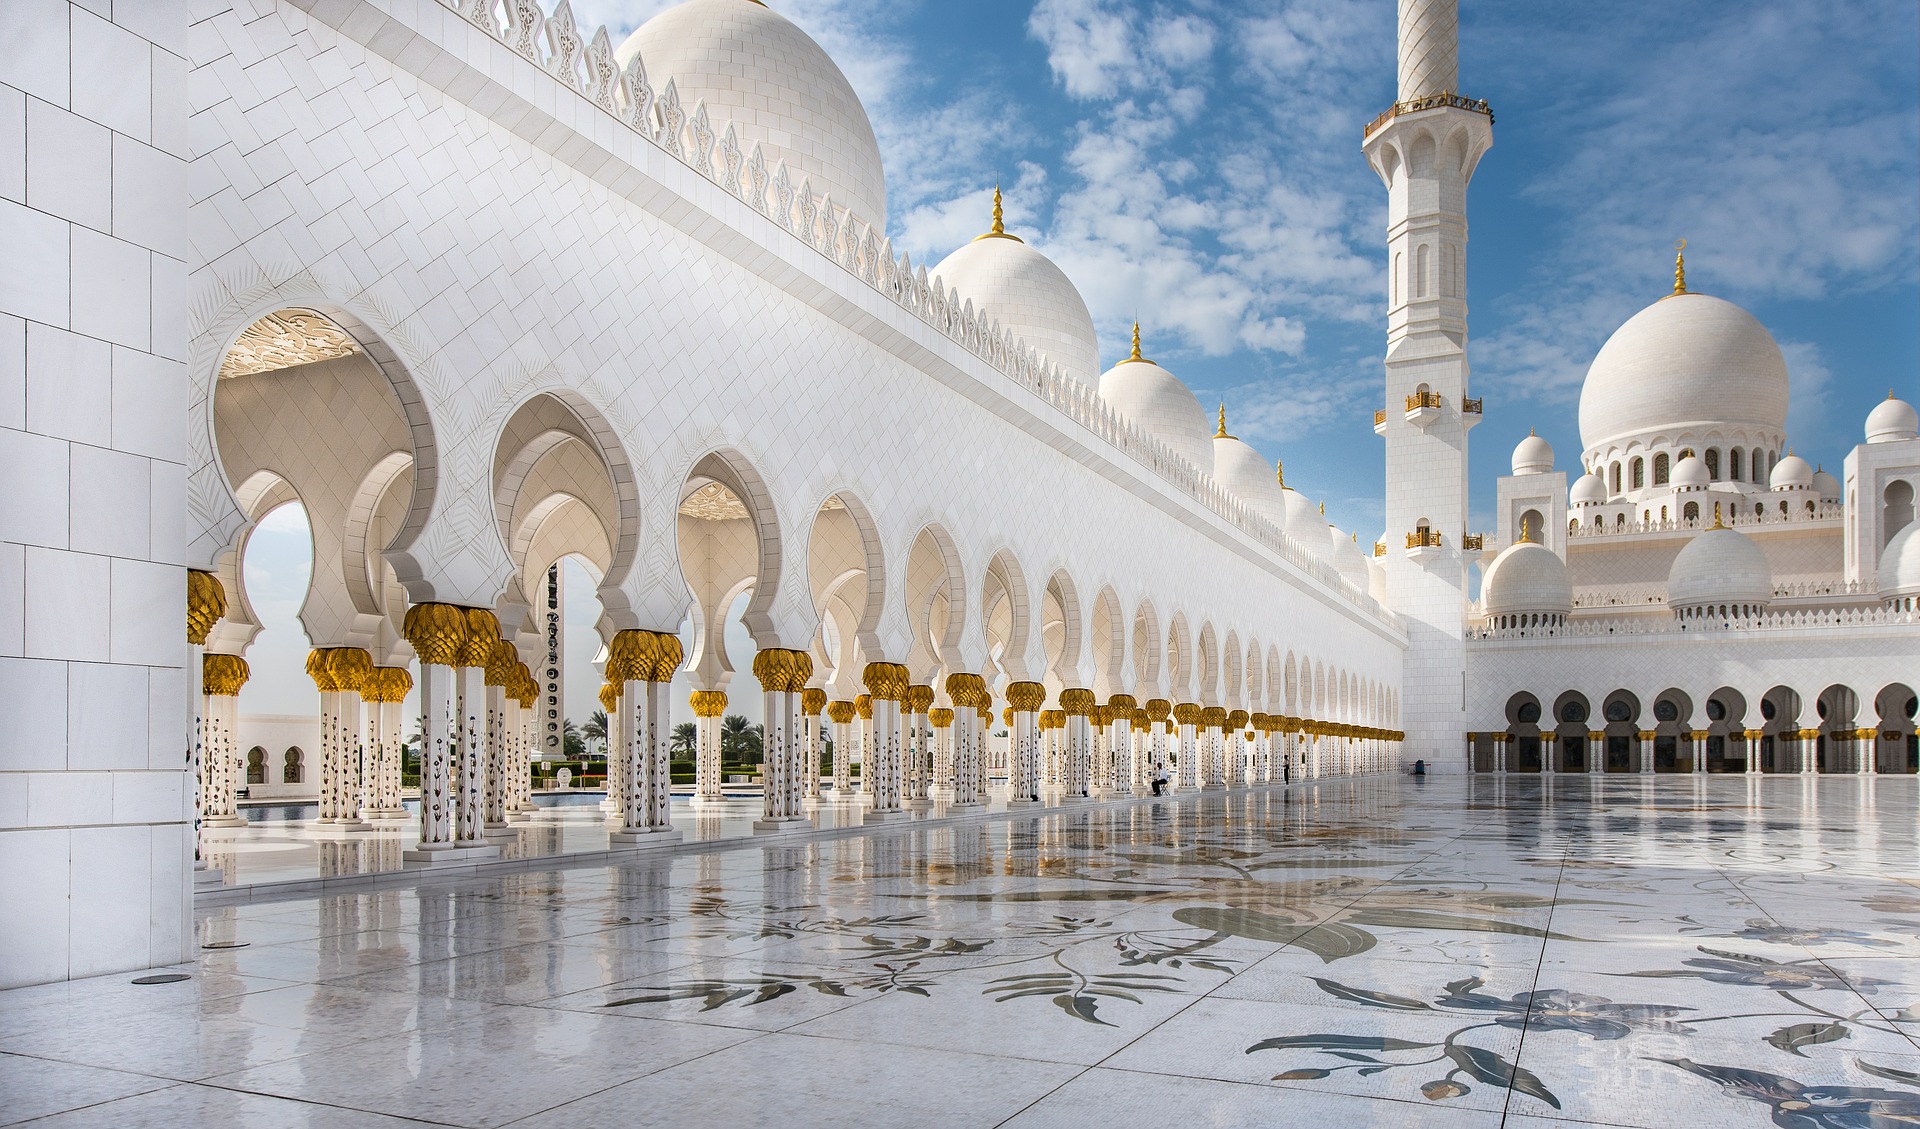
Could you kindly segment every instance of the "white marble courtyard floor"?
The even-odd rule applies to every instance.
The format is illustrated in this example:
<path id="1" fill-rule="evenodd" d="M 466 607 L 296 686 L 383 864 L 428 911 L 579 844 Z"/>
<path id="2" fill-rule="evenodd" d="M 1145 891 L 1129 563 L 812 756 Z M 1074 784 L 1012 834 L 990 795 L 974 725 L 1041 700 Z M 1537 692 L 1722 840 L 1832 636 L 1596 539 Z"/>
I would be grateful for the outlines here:
<path id="1" fill-rule="evenodd" d="M 1198 796 L 824 840 L 742 844 L 621 865 L 548 869 L 200 910 L 205 949 L 180 983 L 135 987 L 130 974 L 0 993 L 0 1123 L 44 1117 L 34 1125 L 461 1126 L 1240 1126 L 1786 1126 L 1792 1129 L 1876 1129 L 1920 1123 L 1920 886 L 1914 778 L 1390 778 Z"/>

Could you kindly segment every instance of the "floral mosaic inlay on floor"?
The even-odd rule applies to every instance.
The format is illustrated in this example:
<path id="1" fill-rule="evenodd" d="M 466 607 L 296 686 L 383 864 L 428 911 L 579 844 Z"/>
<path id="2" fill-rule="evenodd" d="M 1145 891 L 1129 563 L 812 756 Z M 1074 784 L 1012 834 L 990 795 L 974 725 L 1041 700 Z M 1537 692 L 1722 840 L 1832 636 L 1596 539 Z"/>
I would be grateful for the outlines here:
<path id="1" fill-rule="evenodd" d="M 52 1125 L 271 1123 L 359 1126 L 417 1121 L 464 1126 L 788 1125 L 1245 1126 L 1290 1124 L 1736 1126 L 1867 1129 L 1920 1123 L 1920 882 L 1911 778 L 1502 778 L 1362 779 L 1230 794 L 1202 793 L 1096 809 L 1053 808 L 1004 820 L 676 854 L 618 868 L 549 870 L 202 910 L 202 957 L 182 983 L 134 987 L 124 975 L 0 993 L 0 1120 Z"/>

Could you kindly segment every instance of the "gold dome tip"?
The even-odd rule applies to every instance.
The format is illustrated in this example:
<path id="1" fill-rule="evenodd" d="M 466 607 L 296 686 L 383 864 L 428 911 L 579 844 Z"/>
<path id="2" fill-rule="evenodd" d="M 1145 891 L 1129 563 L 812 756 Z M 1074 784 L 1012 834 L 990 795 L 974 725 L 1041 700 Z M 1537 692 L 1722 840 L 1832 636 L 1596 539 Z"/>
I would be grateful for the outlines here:
<path id="1" fill-rule="evenodd" d="M 1140 324 L 1136 318 L 1132 327 L 1132 341 L 1131 354 L 1121 363 L 1137 362 L 1152 363 L 1142 356 L 1141 343 Z"/>
<path id="2" fill-rule="evenodd" d="M 996 182 L 993 196 L 992 217 L 991 231 L 976 237 L 974 241 L 991 238 L 1002 238 L 1011 240 L 1015 242 L 1024 242 L 1017 237 L 1005 232 L 1004 227 L 1001 188 Z"/>
<path id="3" fill-rule="evenodd" d="M 1683 238 L 1678 240 L 1675 245 L 1676 254 L 1673 295 L 1684 295 L 1688 293 L 1685 276 L 1684 251 L 1687 241 Z"/>
<path id="4" fill-rule="evenodd" d="M 1217 430 L 1214 438 L 1226 438 L 1231 439 L 1236 437 L 1229 434 L 1226 429 L 1226 416 L 1223 400 L 1219 406 Z"/>

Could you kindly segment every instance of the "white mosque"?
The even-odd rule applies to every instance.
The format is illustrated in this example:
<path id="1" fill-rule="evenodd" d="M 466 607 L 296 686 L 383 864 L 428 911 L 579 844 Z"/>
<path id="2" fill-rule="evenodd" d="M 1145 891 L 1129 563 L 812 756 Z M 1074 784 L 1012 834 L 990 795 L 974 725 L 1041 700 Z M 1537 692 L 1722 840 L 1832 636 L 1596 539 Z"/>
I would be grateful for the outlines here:
<path id="1" fill-rule="evenodd" d="M 21 493 L 0 533 L 0 576 L 14 594 L 5 705 L 31 755 L 0 770 L 32 803 L 0 807 L 0 857 L 36 882 L 10 898 L 10 917 L 67 924 L 0 936 L 0 986 L 171 962 L 191 948 L 192 888 L 218 877 L 197 852 L 246 821 L 235 796 L 251 783 L 308 789 L 335 837 L 407 827 L 407 865 L 467 864 L 499 854 L 530 809 L 528 764 L 560 722 L 556 562 L 575 557 L 595 579 L 611 749 L 607 846 L 672 843 L 666 722 L 677 675 L 701 726 L 697 798 L 719 796 L 717 728 L 736 669 L 753 670 L 767 730 L 759 831 L 794 831 L 823 803 L 859 803 L 867 820 L 1140 794 L 1163 767 L 1183 790 L 1258 786 L 1427 764 L 1436 772 L 1915 772 L 1913 679 L 1920 668 L 1920 550 L 1913 519 L 1920 450 L 1911 406 L 1880 403 L 1836 479 L 1793 453 L 1784 430 L 1789 378 L 1778 347 L 1751 315 L 1683 285 L 1625 324 L 1594 360 L 1581 403 L 1582 471 L 1571 484 L 1537 437 L 1517 447 L 1494 534 L 1467 531 L 1467 436 L 1481 412 L 1468 390 L 1465 190 L 1493 135 L 1489 107 L 1459 94 L 1454 0 L 1401 0 L 1399 100 L 1366 129 L 1363 154 L 1387 187 L 1386 535 L 1369 554 L 1150 355 L 1153 326 L 1135 326 L 1130 354 L 1103 368 L 1092 318 L 1070 278 L 1002 221 L 929 267 L 889 243 L 885 172 L 867 114 L 836 63 L 794 22 L 757 0 L 686 0 L 620 43 L 535 0 L 233 0 L 184 27 L 129 18 L 19 82 L 85 128 L 26 143 L 30 219 L 7 240 L 27 283 L 0 280 L 0 311 L 24 331 L 26 406 L 3 421 L 0 456 Z M 322 705 L 307 744 L 252 734 L 234 706 L 260 625 L 243 582 L 248 536 L 269 512 L 297 502 L 312 528 L 315 567 L 300 616 Z M 420 811 L 405 808 L 400 743 L 422 731 Z M 99 99 L 87 78 L 135 69 L 153 79 Z M 729 654 L 723 624 L 743 622 L 754 653 Z"/>

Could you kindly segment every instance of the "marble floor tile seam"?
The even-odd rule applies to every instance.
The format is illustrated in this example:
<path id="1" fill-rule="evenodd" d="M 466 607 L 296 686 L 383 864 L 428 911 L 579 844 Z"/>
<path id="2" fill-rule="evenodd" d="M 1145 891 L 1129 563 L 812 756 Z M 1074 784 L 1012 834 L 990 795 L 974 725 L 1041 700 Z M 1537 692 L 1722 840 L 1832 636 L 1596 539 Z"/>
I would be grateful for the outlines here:
<path id="1" fill-rule="evenodd" d="M 440 1129 L 470 1129 L 465 1122 L 438 1120 L 408 1115 L 398 1115 L 343 1103 L 320 1101 L 309 1098 L 294 1097 L 220 1083 L 216 1078 L 178 1082 L 173 1089 L 197 1088 L 270 1099 L 297 1105 L 356 1114 L 367 1114 L 388 1119 L 398 1123 L 436 1127 Z"/>
<path id="2" fill-rule="evenodd" d="M 1501 1113 L 1503 1122 L 1512 1111 L 1512 1104 L 1519 1072 L 1526 1055 L 1528 1034 L 1533 1024 L 1533 1011 L 1530 1004 L 1523 1020 L 1513 1060 L 1513 1072 L 1515 1077 L 1510 1080 L 1505 1093 Z M 1554 935 L 1553 923 L 1559 906 L 1559 893 L 1564 881 L 1566 855 L 1562 855 L 1562 866 L 1556 871 L 1553 895 L 1553 899 L 1549 906 L 1545 930 L 1549 938 Z M 1546 949 L 1544 943 L 1534 967 L 1530 985 L 1527 990 L 1529 1001 L 1539 989 L 1541 971 L 1545 961 Z"/>
<path id="3" fill-rule="evenodd" d="M 1377 1103 L 1389 1110 L 1430 1110 L 1438 1108 L 1429 1101 L 1383 1095 L 1354 1094 L 1344 1090 L 1316 1087 L 1296 1082 L 1292 1084 L 1302 1090 Z M 1150 1070 L 1102 1063 L 1088 1068 L 1088 1072 L 1117 1072 L 1147 1078 L 1173 1078 L 1186 1079 L 1194 1076 L 1170 1071 Z M 1272 1095 L 1277 1088 L 1260 1082 L 1205 1076 L 1205 1080 L 1220 1085 L 1246 1087 L 1253 1091 Z M 1489 1109 L 1469 1109 L 1465 1107 L 1455 1107 L 1464 1112 L 1485 1114 L 1490 1125 L 1497 1126 L 1505 1115 L 1502 1111 Z"/>
<path id="4" fill-rule="evenodd" d="M 771 846 L 787 846 L 879 837 L 989 823 L 1053 818 L 1162 803 L 1203 804 L 1211 801 L 1329 786 L 1348 786 L 1371 777 L 1359 776 L 1330 780 L 1257 785 L 1229 790 L 1200 790 L 1161 796 L 1128 796 L 1022 810 L 986 808 L 891 824 L 802 829 L 715 840 L 679 840 L 659 845 L 464 863 L 452 862 L 438 866 L 211 888 L 196 894 L 196 908 L 293 900 L 312 894 L 371 888 L 419 886 L 430 882 L 546 870 L 563 870 L 619 866 L 630 862 L 727 852 Z"/>

